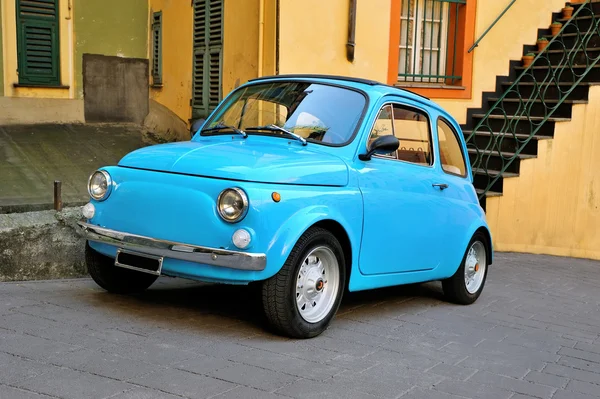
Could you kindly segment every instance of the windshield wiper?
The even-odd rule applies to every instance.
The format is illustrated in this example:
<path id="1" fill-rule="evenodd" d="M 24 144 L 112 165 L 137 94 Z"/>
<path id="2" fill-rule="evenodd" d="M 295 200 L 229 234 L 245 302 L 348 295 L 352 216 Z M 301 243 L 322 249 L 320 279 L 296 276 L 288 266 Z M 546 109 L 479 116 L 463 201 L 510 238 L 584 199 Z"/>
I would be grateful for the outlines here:
<path id="1" fill-rule="evenodd" d="M 267 130 L 268 131 L 279 131 L 287 134 L 291 136 L 301 142 L 303 146 L 307 146 L 307 142 L 306 139 L 297 134 L 294 133 L 288 130 L 273 124 L 270 124 L 270 125 L 250 127 L 246 128 L 246 130 L 251 131 Z"/>
<path id="2" fill-rule="evenodd" d="M 231 130 L 236 133 L 242 135 L 245 139 L 248 136 L 246 132 L 237 128 L 233 126 L 229 125 L 228 125 L 219 124 L 214 127 L 205 129 L 202 130 L 201 133 L 206 132 L 211 132 L 223 130 L 228 129 L 226 130 Z"/>

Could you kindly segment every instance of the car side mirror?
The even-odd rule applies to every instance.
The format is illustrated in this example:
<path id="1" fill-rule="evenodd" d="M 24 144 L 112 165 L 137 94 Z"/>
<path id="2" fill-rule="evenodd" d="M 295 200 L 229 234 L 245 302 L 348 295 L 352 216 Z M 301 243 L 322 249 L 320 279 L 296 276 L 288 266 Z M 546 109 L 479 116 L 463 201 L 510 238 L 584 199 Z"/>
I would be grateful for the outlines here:
<path id="1" fill-rule="evenodd" d="M 400 144 L 399 139 L 392 135 L 387 135 L 378 138 L 370 145 L 367 154 L 360 154 L 359 157 L 360 160 L 366 161 L 370 160 L 373 154 L 378 153 L 384 154 L 386 153 L 390 153 L 397 150 Z"/>
<path id="2" fill-rule="evenodd" d="M 207 120 L 202 118 L 194 121 L 193 122 L 191 125 L 190 130 L 190 134 L 191 138 L 193 138 L 197 131 L 203 126 L 206 121 Z"/>

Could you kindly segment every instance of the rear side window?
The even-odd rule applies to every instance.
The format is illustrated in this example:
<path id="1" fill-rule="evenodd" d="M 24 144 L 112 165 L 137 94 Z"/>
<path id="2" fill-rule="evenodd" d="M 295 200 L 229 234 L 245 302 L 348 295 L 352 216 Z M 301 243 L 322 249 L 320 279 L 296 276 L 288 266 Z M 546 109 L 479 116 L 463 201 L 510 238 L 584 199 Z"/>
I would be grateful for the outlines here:
<path id="1" fill-rule="evenodd" d="M 451 126 L 442 119 L 438 119 L 437 127 L 440 153 L 440 160 L 444 171 L 448 173 L 457 175 L 462 177 L 466 177 L 466 166 L 465 161 L 459 141 L 455 131 Z"/>

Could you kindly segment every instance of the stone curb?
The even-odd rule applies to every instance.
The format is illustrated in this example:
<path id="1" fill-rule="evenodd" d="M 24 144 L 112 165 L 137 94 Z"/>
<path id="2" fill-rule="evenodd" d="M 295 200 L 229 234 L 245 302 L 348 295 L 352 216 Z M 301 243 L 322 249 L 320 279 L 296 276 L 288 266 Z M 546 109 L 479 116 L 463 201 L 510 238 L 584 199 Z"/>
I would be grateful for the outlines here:
<path id="1" fill-rule="evenodd" d="M 53 211 L 40 211 L 21 213 L 0 214 L 0 282 L 13 281 L 42 280 L 83 277 L 87 275 L 84 259 L 85 239 L 77 233 L 76 223 L 81 217 L 81 207 L 71 207 L 59 212 Z"/>

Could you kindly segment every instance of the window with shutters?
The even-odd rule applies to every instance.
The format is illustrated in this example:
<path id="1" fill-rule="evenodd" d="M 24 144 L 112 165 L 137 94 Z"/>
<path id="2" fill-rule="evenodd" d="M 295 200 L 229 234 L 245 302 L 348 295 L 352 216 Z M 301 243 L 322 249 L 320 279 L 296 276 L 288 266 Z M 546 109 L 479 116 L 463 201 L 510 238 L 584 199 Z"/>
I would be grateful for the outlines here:
<path id="1" fill-rule="evenodd" d="M 16 5 L 18 68 L 19 85 L 56 86 L 60 84 L 59 50 L 59 37 L 58 0 L 17 0 Z"/>
<path id="2" fill-rule="evenodd" d="M 152 75 L 153 85 L 162 85 L 162 12 L 154 12 L 152 19 Z"/>
<path id="3" fill-rule="evenodd" d="M 222 44 L 223 40 L 223 0 L 194 0 L 194 37 L 193 44 L 194 49 L 193 103 L 193 117 L 206 117 L 211 111 L 215 109 L 221 99 Z"/>

